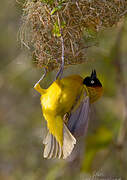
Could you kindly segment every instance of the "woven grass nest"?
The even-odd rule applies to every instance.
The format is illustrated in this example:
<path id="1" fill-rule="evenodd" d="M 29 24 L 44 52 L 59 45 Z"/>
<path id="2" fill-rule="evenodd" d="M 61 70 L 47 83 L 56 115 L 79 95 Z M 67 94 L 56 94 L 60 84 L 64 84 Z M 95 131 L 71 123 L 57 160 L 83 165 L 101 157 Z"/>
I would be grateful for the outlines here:
<path id="1" fill-rule="evenodd" d="M 94 38 L 96 35 L 96 33 L 105 28 L 110 27 L 117 24 L 120 20 L 127 12 L 127 0 L 65 0 L 26 0 L 23 7 L 23 13 L 22 17 L 23 21 L 22 27 L 20 29 L 20 35 L 21 41 L 32 53 L 33 61 L 39 68 L 46 67 L 50 71 L 58 67 L 61 62 L 61 55 L 62 51 L 61 44 L 61 35 L 64 42 L 64 50 L 65 66 L 75 64 L 79 64 L 85 62 L 86 56 L 86 51 L 89 46 L 89 41 L 87 40 Z"/>

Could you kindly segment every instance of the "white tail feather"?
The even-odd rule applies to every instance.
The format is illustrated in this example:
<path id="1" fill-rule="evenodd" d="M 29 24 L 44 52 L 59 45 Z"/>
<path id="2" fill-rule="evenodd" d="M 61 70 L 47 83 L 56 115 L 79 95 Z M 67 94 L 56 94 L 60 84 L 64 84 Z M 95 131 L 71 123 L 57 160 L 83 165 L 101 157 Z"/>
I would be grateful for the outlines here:
<path id="1" fill-rule="evenodd" d="M 54 136 L 48 132 L 47 136 L 46 137 L 43 142 L 44 146 L 45 144 L 44 153 L 44 158 L 49 158 L 47 159 L 56 158 L 61 158 L 66 159 L 71 153 L 74 147 L 74 144 L 76 144 L 76 140 L 73 135 L 72 135 L 64 123 L 63 132 L 63 144 L 62 148 L 61 146 L 56 140 Z"/>
<path id="2" fill-rule="evenodd" d="M 49 154 L 51 150 L 51 145 L 52 147 L 51 142 L 52 144 L 51 140 L 51 136 L 49 132 L 48 133 L 46 137 L 43 142 L 44 145 L 45 143 L 45 147 L 44 152 L 43 154 L 44 158 L 48 158 Z"/>
<path id="3" fill-rule="evenodd" d="M 63 134 L 63 159 L 66 159 L 71 153 L 73 149 L 75 144 L 76 144 L 76 140 L 73 135 L 72 135 L 64 123 Z"/>
<path id="4" fill-rule="evenodd" d="M 53 145 L 55 145 L 54 141 L 54 137 L 52 135 L 51 137 L 51 141 L 50 152 L 47 158 L 49 159 L 53 158 L 53 154 L 55 146 Z M 51 147 L 52 147 L 52 148 L 51 149 Z"/>

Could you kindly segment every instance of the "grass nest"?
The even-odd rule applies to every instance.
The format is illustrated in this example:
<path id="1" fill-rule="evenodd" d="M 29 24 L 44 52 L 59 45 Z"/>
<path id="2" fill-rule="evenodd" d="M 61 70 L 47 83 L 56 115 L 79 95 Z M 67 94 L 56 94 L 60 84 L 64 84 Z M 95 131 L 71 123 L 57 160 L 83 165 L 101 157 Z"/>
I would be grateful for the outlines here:
<path id="1" fill-rule="evenodd" d="M 21 41 L 27 48 L 31 50 L 34 64 L 40 68 L 47 67 L 48 71 L 52 71 L 54 69 L 58 67 L 61 62 L 62 47 L 61 44 L 61 37 L 63 38 L 64 44 L 64 50 L 65 66 L 75 64 L 79 64 L 85 62 L 87 49 L 95 39 L 97 32 L 105 28 L 110 27 L 117 24 L 120 20 L 127 12 L 127 1 L 125 0 L 76 0 L 26 0 L 23 6 L 23 13 L 22 17 L 23 21 L 22 26 L 20 29 L 20 37 Z"/>

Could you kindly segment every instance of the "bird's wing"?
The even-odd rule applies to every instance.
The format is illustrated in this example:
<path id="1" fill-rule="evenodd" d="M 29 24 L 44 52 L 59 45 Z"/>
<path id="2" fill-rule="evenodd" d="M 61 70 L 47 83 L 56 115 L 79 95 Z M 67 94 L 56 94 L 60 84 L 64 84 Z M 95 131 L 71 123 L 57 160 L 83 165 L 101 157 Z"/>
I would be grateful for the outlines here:
<path id="1" fill-rule="evenodd" d="M 69 118 L 67 124 L 67 126 L 71 133 L 76 136 L 84 135 L 86 133 L 88 125 L 89 115 L 90 106 L 89 103 L 89 96 L 87 96 L 85 90 L 83 93 L 83 97 L 81 98 L 80 103 L 76 109 L 75 108 L 74 106 L 75 111 L 74 109 L 74 111 L 72 110 Z"/>

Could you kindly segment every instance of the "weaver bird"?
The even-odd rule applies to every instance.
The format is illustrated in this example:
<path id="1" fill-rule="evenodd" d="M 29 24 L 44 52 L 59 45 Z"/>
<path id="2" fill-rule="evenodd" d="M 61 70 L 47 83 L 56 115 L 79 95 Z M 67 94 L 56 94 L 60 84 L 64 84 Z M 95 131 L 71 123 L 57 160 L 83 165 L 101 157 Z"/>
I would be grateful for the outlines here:
<path id="1" fill-rule="evenodd" d="M 46 72 L 39 81 L 35 84 L 34 88 L 41 94 L 41 103 L 43 115 L 47 123 L 48 132 L 43 142 L 45 146 L 44 151 L 44 158 L 61 158 L 66 159 L 71 153 L 76 143 L 76 137 L 83 134 L 87 132 L 88 122 L 89 116 L 90 104 L 95 102 L 102 94 L 103 89 L 101 83 L 98 78 L 95 70 L 92 71 L 91 76 L 89 76 L 84 79 L 78 75 L 73 75 L 66 77 L 62 78 L 58 77 L 61 76 L 63 69 L 63 64 L 60 70 L 57 74 L 56 79 L 47 89 L 42 89 L 39 83 L 45 76 Z"/>

